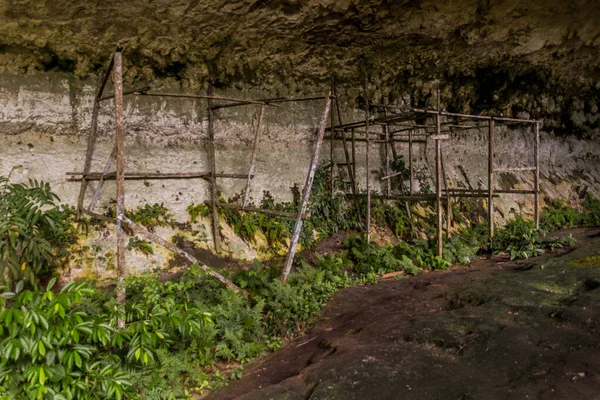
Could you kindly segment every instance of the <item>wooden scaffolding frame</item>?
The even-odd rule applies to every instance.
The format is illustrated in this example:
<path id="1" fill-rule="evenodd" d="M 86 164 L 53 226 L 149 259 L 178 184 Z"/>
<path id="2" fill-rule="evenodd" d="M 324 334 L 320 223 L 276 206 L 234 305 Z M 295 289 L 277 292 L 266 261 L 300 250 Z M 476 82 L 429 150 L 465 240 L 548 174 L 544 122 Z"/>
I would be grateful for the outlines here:
<path id="1" fill-rule="evenodd" d="M 464 197 L 477 198 L 487 198 L 489 237 L 494 237 L 494 198 L 501 194 L 525 194 L 534 196 L 534 219 L 536 228 L 539 228 L 540 220 L 540 159 L 539 155 L 540 137 L 540 121 L 536 120 L 511 118 L 500 116 L 489 116 L 454 113 L 432 109 L 405 108 L 389 105 L 369 104 L 367 80 L 365 75 L 363 90 L 365 119 L 343 125 L 338 116 L 338 124 L 329 128 L 329 139 L 331 143 L 330 159 L 331 165 L 335 164 L 333 147 L 335 141 L 342 141 L 348 165 L 354 167 L 347 172 L 351 176 L 353 191 L 347 195 L 354 197 L 367 196 L 366 239 L 370 239 L 370 215 L 372 192 L 371 188 L 369 151 L 371 142 L 384 145 L 385 173 L 381 180 L 386 182 L 385 193 L 374 196 L 387 200 L 404 200 L 410 218 L 409 202 L 435 201 L 436 207 L 436 233 L 437 255 L 443 256 L 443 200 L 446 200 L 446 236 L 451 238 L 452 199 Z M 481 122 L 487 122 L 488 138 L 488 176 L 487 189 L 458 189 L 449 187 L 447 174 L 444 167 L 441 140 L 450 140 L 453 132 L 483 129 Z M 533 165 L 514 167 L 499 167 L 495 165 L 495 124 L 518 124 L 532 126 L 534 135 L 533 158 Z M 415 194 L 414 187 L 413 147 L 415 143 L 426 143 L 428 139 L 435 142 L 435 194 Z M 403 173 L 392 173 L 390 166 L 389 149 L 396 159 L 395 143 L 408 143 L 409 189 L 407 194 L 391 195 L 391 179 Z M 495 172 L 531 171 L 534 175 L 533 189 L 528 190 L 495 190 Z M 366 194 L 358 194 L 356 187 L 356 142 L 365 142 Z M 347 146 L 346 135 L 351 132 L 351 158 Z M 371 118 L 371 108 L 380 110 L 381 117 Z M 372 126 L 382 126 L 381 134 L 372 130 Z M 414 139 L 418 131 L 423 132 L 420 139 Z M 433 122 L 417 123 L 424 119 L 433 119 Z M 396 137 L 399 133 L 407 135 L 404 139 Z M 359 138 L 356 134 L 365 136 Z"/>
<path id="2" fill-rule="evenodd" d="M 125 179 L 207 179 L 210 186 L 211 200 L 204 202 L 210 206 L 215 250 L 218 254 L 221 249 L 218 214 L 218 207 L 235 209 L 248 212 L 258 212 L 295 219 L 295 226 L 283 272 L 283 280 L 286 281 L 292 266 L 303 222 L 311 195 L 314 177 L 319 158 L 328 117 L 331 109 L 332 95 L 297 98 L 276 98 L 253 100 L 214 95 L 212 87 L 208 88 L 207 95 L 154 92 L 148 87 L 123 91 L 122 49 L 118 47 L 107 68 L 100 77 L 94 100 L 91 123 L 83 172 L 67 172 L 70 181 L 81 181 L 77 207 L 78 216 L 85 215 L 115 224 L 117 239 L 117 270 L 121 278 L 127 274 L 125 255 L 126 250 L 124 225 L 151 241 L 183 257 L 190 263 L 196 263 L 209 274 L 236 292 L 246 293 L 230 281 L 186 252 L 127 218 L 125 210 Z M 123 97 L 128 95 L 206 100 L 208 117 L 208 154 L 210 171 L 204 172 L 169 173 L 125 172 Z M 317 130 L 316 139 L 298 213 L 294 214 L 262 209 L 247 207 L 252 180 L 254 176 L 256 157 L 266 106 L 278 107 L 279 103 L 317 101 L 324 101 L 325 105 Z M 254 134 L 251 159 L 248 174 L 216 174 L 215 143 L 215 110 L 252 104 L 261 105 L 260 114 Z M 102 172 L 92 172 L 91 168 L 98 129 L 98 116 L 101 102 L 114 98 L 115 110 L 115 146 Z M 217 196 L 217 178 L 242 179 L 246 180 L 245 195 L 241 206 L 219 202 Z M 93 211 L 105 181 L 111 179 L 117 179 L 117 205 L 116 218 L 110 218 Z M 98 181 L 89 206 L 85 208 L 84 204 L 89 181 Z M 103 96 L 106 85 L 111 74 L 114 86 L 114 94 Z M 114 163 L 116 171 L 111 172 Z M 224 102 L 215 105 L 215 101 Z"/>

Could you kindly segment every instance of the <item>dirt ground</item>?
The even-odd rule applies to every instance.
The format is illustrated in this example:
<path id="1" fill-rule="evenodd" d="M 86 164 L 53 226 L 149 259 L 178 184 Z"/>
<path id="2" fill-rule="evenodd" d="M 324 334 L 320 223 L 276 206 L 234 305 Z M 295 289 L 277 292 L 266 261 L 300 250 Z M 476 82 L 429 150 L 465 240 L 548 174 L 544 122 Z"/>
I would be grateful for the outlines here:
<path id="1" fill-rule="evenodd" d="M 514 263 L 499 257 L 489 260 L 479 260 L 469 267 L 454 267 L 450 271 L 425 274 L 409 278 L 384 280 L 376 285 L 350 287 L 337 294 L 322 312 L 322 319 L 310 332 L 288 343 L 278 351 L 254 362 L 246 368 L 243 378 L 205 398 L 211 400 L 244 399 L 311 400 L 336 399 L 600 399 L 600 228 L 569 230 L 578 239 L 574 249 Z"/>

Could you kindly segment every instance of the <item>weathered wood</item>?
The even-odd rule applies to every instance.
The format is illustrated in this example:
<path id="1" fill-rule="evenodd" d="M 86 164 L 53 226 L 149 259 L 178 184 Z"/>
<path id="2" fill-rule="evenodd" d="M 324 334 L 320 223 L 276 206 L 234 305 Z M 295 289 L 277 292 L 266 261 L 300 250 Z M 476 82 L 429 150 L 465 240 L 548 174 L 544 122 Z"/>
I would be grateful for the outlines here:
<path id="1" fill-rule="evenodd" d="M 409 147 L 408 151 L 409 165 L 409 192 L 412 196 L 413 195 L 414 191 L 414 179 L 413 158 L 413 146 L 412 131 L 409 131 L 408 136 L 409 134 Z"/>
<path id="2" fill-rule="evenodd" d="M 443 244 L 442 221 L 442 206 L 441 202 L 442 188 L 441 163 L 441 146 L 440 140 L 435 140 L 436 152 L 436 205 L 437 227 L 437 254 L 440 258 L 443 256 Z M 436 132 L 438 136 L 441 129 L 441 117 L 438 113 L 436 116 Z"/>
<path id="3" fill-rule="evenodd" d="M 140 88 L 123 91 L 122 95 L 124 96 L 129 95 L 136 94 L 140 94 L 150 89 L 150 87 L 149 86 L 145 86 Z M 98 99 L 98 101 L 103 101 L 112 99 L 116 96 L 113 94 L 111 95 L 104 96 Z"/>
<path id="4" fill-rule="evenodd" d="M 303 217 L 308 207 L 315 174 L 321 151 L 324 134 L 331 105 L 331 98 L 327 97 L 323 113 L 320 120 L 318 128 L 317 137 L 309 170 L 307 176 L 300 207 L 297 216 L 293 234 L 291 240 L 290 247 L 285 261 L 282 280 L 286 282 L 291 270 L 303 223 Z"/>
<path id="5" fill-rule="evenodd" d="M 129 172 L 125 174 L 125 180 L 139 180 L 143 179 L 152 180 L 187 179 L 194 179 L 198 178 L 203 179 L 210 179 L 212 173 L 208 172 L 173 173 L 161 173 L 139 172 Z M 98 180 L 114 180 L 117 172 L 92 172 L 86 175 L 76 172 L 67 172 L 66 175 L 74 176 L 68 180 L 71 181 L 78 181 L 84 178 L 89 181 Z M 243 174 L 234 174 L 218 173 L 214 176 L 218 178 L 243 179 L 247 179 L 249 175 Z M 254 179 L 254 174 L 249 177 Z M 82 177 L 73 177 L 80 175 Z"/>
<path id="6" fill-rule="evenodd" d="M 535 169 L 534 188 L 535 193 L 534 196 L 534 217 L 536 226 L 539 230 L 540 224 L 540 215 L 539 208 L 540 204 L 539 199 L 539 193 L 540 189 L 539 185 L 540 181 L 540 169 L 539 158 L 540 136 L 540 124 L 541 123 L 537 122 L 534 127 L 535 131 L 534 154 Z"/>
<path id="7" fill-rule="evenodd" d="M 103 75 L 99 78 L 99 82 L 94 99 L 91 122 L 90 131 L 87 144 L 86 157 L 84 163 L 84 172 L 86 173 L 90 171 L 94 150 L 97 133 L 98 119 L 99 109 L 100 105 L 98 100 L 102 95 L 107 81 L 111 74 L 115 59 L 111 58 L 110 62 Z M 83 204 L 87 187 L 87 182 L 84 178 L 81 182 L 80 190 L 78 195 L 77 212 L 78 216 L 80 216 L 84 209 Z"/>
<path id="8" fill-rule="evenodd" d="M 116 146 L 113 146 L 112 151 L 107 161 L 104 169 L 98 183 L 88 207 L 89 210 L 93 210 L 99 199 L 104 183 L 104 175 L 108 174 L 115 160 L 116 154 Z M 130 118 L 133 111 L 136 107 L 139 97 L 135 95 L 134 101 L 129 110 L 128 119 Z M 83 178 L 88 179 L 84 175 Z"/>
<path id="9" fill-rule="evenodd" d="M 365 72 L 364 77 L 364 87 L 363 87 L 365 107 L 365 116 L 366 142 L 366 183 L 367 195 L 366 238 L 368 244 L 370 241 L 371 217 L 371 194 L 370 179 L 369 148 L 370 150 L 369 141 L 369 126 L 370 114 L 368 96 L 368 85 L 367 76 Z"/>
<path id="10" fill-rule="evenodd" d="M 430 138 L 432 140 L 449 140 L 451 136 L 447 135 L 435 134 L 437 135 L 431 135 Z"/>
<path id="11" fill-rule="evenodd" d="M 385 135 L 384 150 L 385 160 L 386 176 L 392 175 L 391 174 L 390 164 L 389 149 L 389 128 L 387 124 L 383 126 L 383 127 Z M 391 196 L 391 181 L 392 180 L 388 179 L 386 185 L 386 192 L 387 196 Z"/>
<path id="12" fill-rule="evenodd" d="M 250 193 L 250 189 L 251 181 L 254 175 L 254 170 L 255 166 L 256 156 L 263 120 L 265 109 L 264 103 L 261 108 L 256 130 L 254 138 L 250 165 L 248 173 L 247 178 L 245 193 L 243 201 L 243 208 L 247 205 Z"/>
<path id="13" fill-rule="evenodd" d="M 238 206 L 238 205 L 220 202 L 217 202 L 217 206 L 219 207 L 238 210 L 248 212 L 256 212 L 265 214 L 270 215 L 283 217 L 288 218 L 294 218 L 298 215 L 294 213 L 288 213 L 280 211 L 272 210 L 261 209 L 259 208 Z M 212 203 L 209 201 L 204 201 L 205 204 L 209 205 Z"/>
<path id="14" fill-rule="evenodd" d="M 493 172 L 509 172 L 528 171 L 535 171 L 536 169 L 536 167 L 509 167 L 505 168 L 494 168 Z"/>
<path id="15" fill-rule="evenodd" d="M 207 101 L 208 105 L 207 109 L 208 115 L 208 129 L 209 137 L 208 144 L 209 162 L 211 175 L 210 180 L 211 203 L 212 209 L 212 222 L 215 251 L 218 255 L 221 251 L 221 240 L 219 227 L 218 212 L 216 205 L 217 201 L 216 184 L 216 168 L 215 145 L 214 120 L 213 101 L 212 103 L 213 95 L 212 97 L 213 89 L 209 83 Z"/>
<path id="16" fill-rule="evenodd" d="M 116 179 L 117 183 L 116 194 L 116 211 L 117 215 L 121 215 L 125 213 L 125 199 L 124 176 L 125 165 L 124 150 L 124 135 L 123 122 L 124 118 L 123 105 L 122 55 L 119 49 L 114 55 L 113 84 L 114 84 L 115 122 L 116 133 L 115 137 L 116 157 Z M 119 279 L 116 298 L 117 304 L 122 306 L 125 302 L 126 292 L 123 282 L 123 278 L 127 275 L 127 270 L 125 256 L 125 233 L 122 226 L 122 222 L 117 219 L 116 224 L 117 248 L 117 268 Z M 119 318 L 117 326 L 121 329 L 125 327 L 125 322 L 124 318 Z"/>
<path id="17" fill-rule="evenodd" d="M 124 222 L 126 225 L 136 233 L 139 234 L 149 240 L 160 245 L 174 253 L 186 259 L 191 264 L 198 264 L 200 268 L 235 292 L 248 296 L 248 293 L 242 290 L 233 283 L 206 265 L 201 262 L 193 256 L 164 239 L 142 227 L 132 221 L 123 214 L 118 215 L 118 221 Z"/>
<path id="18" fill-rule="evenodd" d="M 451 233 L 452 215 L 452 205 L 451 198 L 449 190 L 448 177 L 446 169 L 444 164 L 444 160 L 443 151 L 440 152 L 441 160 L 441 164 L 443 176 L 446 201 L 446 207 L 447 205 L 446 214 L 446 231 L 447 239 L 450 239 L 452 235 Z"/>
<path id="19" fill-rule="evenodd" d="M 494 219 L 493 214 L 494 210 L 493 206 L 494 188 L 494 145 L 495 140 L 494 135 L 495 127 L 495 123 L 494 119 L 489 120 L 488 145 L 488 220 L 489 234 L 492 239 L 494 235 Z"/>
<path id="20" fill-rule="evenodd" d="M 116 154 L 116 177 L 117 185 L 116 202 L 117 200 L 116 209 L 117 215 L 125 214 L 125 190 L 124 186 L 125 178 L 124 134 L 123 124 L 124 118 L 123 101 L 122 90 L 123 92 L 122 79 L 122 56 L 120 50 L 114 53 L 114 64 L 113 79 L 115 95 L 114 97 L 115 107 L 115 125 L 116 133 L 115 138 Z M 117 221 L 117 269 L 121 277 L 126 276 L 127 272 L 125 261 L 125 234 L 122 228 L 120 221 Z"/>
<path id="21" fill-rule="evenodd" d="M 257 101 L 251 100 L 239 99 L 228 97 L 221 96 L 203 95 L 184 94 L 172 93 L 152 92 L 148 91 L 139 93 L 141 96 L 160 97 L 182 98 L 187 99 L 205 99 L 211 101 L 211 110 L 213 109 L 212 100 L 218 100 L 235 102 L 239 103 L 254 104 L 265 104 L 265 101 Z"/>
<path id="22" fill-rule="evenodd" d="M 346 161 L 347 171 L 350 181 L 352 194 L 357 194 L 356 167 L 354 134 L 352 137 L 352 159 L 350 156 L 347 145 L 346 133 L 343 129 L 341 132 L 341 138 Z M 342 118 L 341 109 L 338 96 L 337 95 L 337 88 L 335 82 L 335 78 L 332 81 L 332 91 L 335 102 L 337 115 L 338 124 L 343 125 Z M 354 205 L 360 226 L 362 224 L 362 218 L 360 212 L 360 206 L 356 197 L 353 197 Z M 332 138 L 334 137 L 333 130 L 332 132 Z"/>

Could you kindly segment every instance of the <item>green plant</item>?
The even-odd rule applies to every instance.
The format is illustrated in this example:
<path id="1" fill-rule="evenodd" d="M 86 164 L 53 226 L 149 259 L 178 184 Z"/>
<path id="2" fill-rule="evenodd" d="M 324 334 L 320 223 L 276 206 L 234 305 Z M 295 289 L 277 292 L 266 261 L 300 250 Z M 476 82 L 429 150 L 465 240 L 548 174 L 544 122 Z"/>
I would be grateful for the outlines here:
<path id="1" fill-rule="evenodd" d="M 154 254 L 153 248 L 151 242 L 147 241 L 136 236 L 134 238 L 130 238 L 129 241 L 127 248 L 129 250 L 135 249 L 141 252 L 142 254 L 147 255 Z"/>
<path id="2" fill-rule="evenodd" d="M 199 216 L 200 217 L 205 218 L 209 216 L 210 212 L 208 206 L 202 203 L 198 204 L 191 204 L 187 207 L 187 211 L 189 215 L 191 223 L 192 222 L 196 222 Z"/>
<path id="3" fill-rule="evenodd" d="M 127 215 L 133 222 L 142 224 L 152 231 L 157 227 L 173 226 L 175 222 L 173 215 L 163 203 L 156 203 L 151 205 L 147 204 L 139 207 L 134 211 L 128 211 Z"/>
<path id="4" fill-rule="evenodd" d="M 49 184 L 31 179 L 28 184 L 10 183 L 10 177 L 0 177 L 0 284 L 9 285 L 21 279 L 26 279 L 30 284 L 35 285 L 39 276 L 50 273 L 58 263 L 58 259 L 66 256 L 66 250 L 73 241 L 73 234 L 71 222 L 72 209 L 66 208 L 58 208 L 54 203 L 60 199 L 50 190 Z M 65 251 L 53 251 L 53 245 L 58 248 L 63 248 Z"/>
<path id="5" fill-rule="evenodd" d="M 51 289 L 56 280 L 52 280 L 44 291 L 23 290 L 23 281 L 18 282 L 13 292 L 3 292 L 0 313 L 0 353 L 2 357 L 0 364 L 0 395 L 8 398 L 103 399 L 119 399 L 133 395 L 131 377 L 115 354 L 108 349 L 122 347 L 123 343 L 116 340 L 114 325 L 84 311 L 77 304 L 92 291 L 86 283 L 71 283 L 55 294 Z"/>

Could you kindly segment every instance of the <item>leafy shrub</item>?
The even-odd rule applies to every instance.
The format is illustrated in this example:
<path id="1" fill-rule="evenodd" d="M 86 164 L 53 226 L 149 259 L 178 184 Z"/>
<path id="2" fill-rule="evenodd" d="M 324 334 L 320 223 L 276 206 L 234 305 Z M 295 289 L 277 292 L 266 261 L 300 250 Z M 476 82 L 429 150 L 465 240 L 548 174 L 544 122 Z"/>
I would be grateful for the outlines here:
<path id="1" fill-rule="evenodd" d="M 59 262 L 60 257 L 66 257 L 66 248 L 73 243 L 73 228 L 71 224 L 73 209 L 65 207 L 57 207 L 55 203 L 59 199 L 51 190 L 48 184 L 32 179 L 27 184 L 11 183 L 7 177 L 0 177 L 0 284 L 10 285 L 15 282 L 25 278 L 30 284 L 35 285 L 39 277 L 52 272 Z M 64 250 L 60 251 L 53 250 L 53 246 Z"/>
<path id="2" fill-rule="evenodd" d="M 138 207 L 135 211 L 127 211 L 128 216 L 133 222 L 141 224 L 145 226 L 152 231 L 157 227 L 173 226 L 175 222 L 173 215 L 163 203 L 156 203 L 152 205 L 148 204 Z"/>
<path id="3" fill-rule="evenodd" d="M 150 242 L 135 236 L 134 238 L 130 238 L 129 241 L 127 248 L 129 250 L 135 249 L 141 252 L 142 254 L 147 255 L 154 254 L 154 251 L 151 243 Z"/>
<path id="4" fill-rule="evenodd" d="M 196 222 L 199 216 L 205 218 L 209 216 L 210 215 L 210 211 L 207 205 L 201 203 L 199 204 L 190 204 L 187 208 L 188 213 L 190 217 L 190 221 L 192 222 Z"/>
<path id="5" fill-rule="evenodd" d="M 84 296 L 89 295 L 92 290 L 85 283 L 69 284 L 56 294 L 50 290 L 56 280 L 52 280 L 45 291 L 23 290 L 22 282 L 18 283 L 14 292 L 3 292 L 0 310 L 0 353 L 2 357 L 0 364 L 0 396 L 11 398 L 100 399 L 120 399 L 133 394 L 131 377 L 118 357 L 110 349 L 122 348 L 124 343 L 118 340 L 114 326 L 101 318 L 87 313 L 77 306 Z"/>

